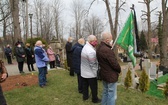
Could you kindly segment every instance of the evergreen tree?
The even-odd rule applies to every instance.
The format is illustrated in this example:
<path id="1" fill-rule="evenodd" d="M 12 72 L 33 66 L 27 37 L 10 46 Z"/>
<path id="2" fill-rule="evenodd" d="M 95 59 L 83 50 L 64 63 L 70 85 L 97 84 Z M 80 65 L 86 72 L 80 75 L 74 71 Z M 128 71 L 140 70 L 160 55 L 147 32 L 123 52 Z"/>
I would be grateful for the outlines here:
<path id="1" fill-rule="evenodd" d="M 124 85 L 126 88 L 127 90 L 130 86 L 131 87 L 132 82 L 131 71 L 129 67 L 124 81 Z"/>
<path id="2" fill-rule="evenodd" d="M 145 35 L 143 31 L 141 31 L 140 40 L 140 47 L 141 51 L 144 51 L 148 49 L 146 40 Z"/>
<path id="3" fill-rule="evenodd" d="M 143 94 L 145 92 L 149 89 L 149 77 L 146 72 L 147 71 L 143 70 L 142 71 L 139 81 L 139 88 Z"/>

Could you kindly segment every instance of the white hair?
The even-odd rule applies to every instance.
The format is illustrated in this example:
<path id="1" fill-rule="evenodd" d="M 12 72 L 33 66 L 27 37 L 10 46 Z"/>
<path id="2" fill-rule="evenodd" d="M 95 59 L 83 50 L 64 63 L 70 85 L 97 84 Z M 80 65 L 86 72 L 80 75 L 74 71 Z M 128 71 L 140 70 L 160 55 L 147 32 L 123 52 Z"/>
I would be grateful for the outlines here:
<path id="1" fill-rule="evenodd" d="M 94 40 L 95 40 L 96 36 L 94 35 L 90 35 L 87 37 L 87 41 L 90 42 Z"/>

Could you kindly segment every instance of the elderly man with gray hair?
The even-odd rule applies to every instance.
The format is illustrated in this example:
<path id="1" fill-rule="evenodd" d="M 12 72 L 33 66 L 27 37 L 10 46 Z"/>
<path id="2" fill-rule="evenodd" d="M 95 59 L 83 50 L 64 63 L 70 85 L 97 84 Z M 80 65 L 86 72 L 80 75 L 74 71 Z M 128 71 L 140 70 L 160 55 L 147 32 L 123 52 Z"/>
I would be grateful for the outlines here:
<path id="1" fill-rule="evenodd" d="M 98 97 L 97 95 L 98 93 L 97 77 L 98 63 L 97 61 L 95 48 L 97 45 L 97 38 L 93 35 L 89 35 L 86 43 L 82 50 L 81 55 L 81 76 L 83 80 L 83 99 L 84 101 L 88 99 L 89 97 L 89 87 L 90 85 L 92 96 L 92 102 L 95 103 L 100 103 L 101 101 Z"/>
<path id="2" fill-rule="evenodd" d="M 101 42 L 98 48 L 97 49 L 97 53 L 96 55 L 99 63 L 100 69 L 100 74 L 101 78 L 103 81 L 103 88 L 102 101 L 102 105 L 115 105 L 115 101 L 117 97 L 117 83 L 119 75 L 120 71 L 121 73 L 121 68 L 112 49 L 111 50 L 113 42 L 112 35 L 109 33 L 103 33 L 102 36 Z"/>
<path id="3" fill-rule="evenodd" d="M 34 49 L 35 57 L 36 64 L 39 72 L 38 78 L 39 80 L 39 85 L 42 89 L 45 85 L 46 87 L 46 80 L 47 82 L 46 78 L 47 66 L 47 62 L 49 62 L 49 59 L 46 52 L 45 51 L 42 47 L 43 47 L 43 44 L 41 40 L 38 40 L 35 45 L 36 45 Z"/>

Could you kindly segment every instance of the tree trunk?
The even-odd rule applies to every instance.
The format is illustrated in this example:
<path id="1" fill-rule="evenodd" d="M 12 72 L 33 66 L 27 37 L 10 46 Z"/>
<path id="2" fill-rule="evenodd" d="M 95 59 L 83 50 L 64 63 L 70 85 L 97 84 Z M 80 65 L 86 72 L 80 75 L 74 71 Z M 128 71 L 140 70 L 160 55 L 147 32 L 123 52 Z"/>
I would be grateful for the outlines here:
<path id="1" fill-rule="evenodd" d="M 167 48 L 168 44 L 167 45 L 168 41 L 168 33 L 167 35 L 168 31 L 167 29 L 168 25 L 168 11 L 166 7 L 167 2 L 164 1 L 166 0 L 162 0 L 162 5 L 163 19 L 163 33 L 161 41 L 161 48 L 162 52 L 161 55 L 162 53 L 161 58 L 161 63 L 160 64 L 165 67 L 168 68 L 168 46 Z"/>
<path id="2" fill-rule="evenodd" d="M 14 33 L 14 42 L 15 42 L 19 39 L 21 39 L 21 32 L 19 18 L 19 9 L 18 4 L 19 6 L 19 0 L 10 0 L 10 6 L 12 14 L 13 21 Z"/>
<path id="3" fill-rule="evenodd" d="M 151 18 L 150 20 L 151 16 L 150 12 L 151 14 L 150 9 L 150 2 L 151 1 L 147 0 L 146 7 L 147 5 L 147 16 L 148 30 L 148 42 L 147 40 L 148 46 L 148 54 L 149 58 L 152 58 L 152 52 L 151 39 L 151 33 L 152 35 L 151 28 Z"/>
<path id="4" fill-rule="evenodd" d="M 113 40 L 116 40 L 118 27 L 118 21 L 119 7 L 119 0 L 116 0 L 116 12 L 115 17 L 116 15 L 115 20 L 115 24 L 114 31 Z M 117 57 L 118 53 L 118 48 L 116 46 L 114 49 L 114 52 L 117 58 L 118 61 L 119 59 L 118 55 Z"/>
<path id="5" fill-rule="evenodd" d="M 7 41 L 6 34 L 6 26 L 7 28 L 6 23 L 6 19 L 4 19 L 3 22 L 3 36 L 5 43 Z"/>
<path id="6" fill-rule="evenodd" d="M 109 0 L 105 0 L 105 2 L 108 14 L 110 27 L 111 34 L 113 35 L 114 31 L 113 33 L 113 25 L 111 13 L 109 5 Z"/>

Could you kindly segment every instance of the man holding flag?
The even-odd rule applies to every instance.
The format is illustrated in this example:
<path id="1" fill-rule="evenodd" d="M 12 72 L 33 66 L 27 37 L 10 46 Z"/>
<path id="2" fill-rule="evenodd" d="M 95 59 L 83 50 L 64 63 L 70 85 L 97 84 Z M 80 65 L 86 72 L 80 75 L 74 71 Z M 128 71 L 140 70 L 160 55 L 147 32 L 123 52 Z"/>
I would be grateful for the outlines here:
<path id="1" fill-rule="evenodd" d="M 117 83 L 119 75 L 120 71 L 121 73 L 121 68 L 118 62 L 113 50 L 111 50 L 113 43 L 112 35 L 109 33 L 103 33 L 101 37 L 101 42 L 97 49 L 96 53 L 97 59 L 99 63 L 100 69 L 100 76 L 103 82 L 103 86 L 102 101 L 102 105 L 115 105 L 115 102 L 117 98 Z"/>

